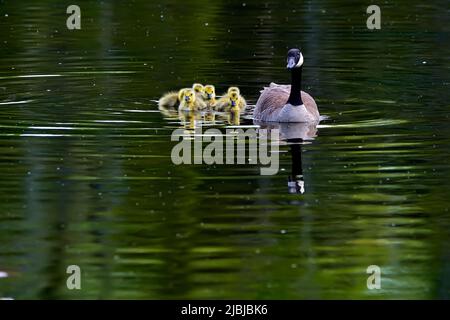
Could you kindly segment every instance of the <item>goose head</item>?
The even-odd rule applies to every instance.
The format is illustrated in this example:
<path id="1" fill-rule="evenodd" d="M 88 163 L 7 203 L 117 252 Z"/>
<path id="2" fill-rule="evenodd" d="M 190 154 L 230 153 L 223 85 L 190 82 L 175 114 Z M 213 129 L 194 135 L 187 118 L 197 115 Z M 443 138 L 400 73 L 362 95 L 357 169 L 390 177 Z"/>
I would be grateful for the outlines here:
<path id="1" fill-rule="evenodd" d="M 304 59 L 300 49 L 295 48 L 288 50 L 287 59 L 287 69 L 290 70 L 297 68 L 299 68 L 303 65 Z"/>

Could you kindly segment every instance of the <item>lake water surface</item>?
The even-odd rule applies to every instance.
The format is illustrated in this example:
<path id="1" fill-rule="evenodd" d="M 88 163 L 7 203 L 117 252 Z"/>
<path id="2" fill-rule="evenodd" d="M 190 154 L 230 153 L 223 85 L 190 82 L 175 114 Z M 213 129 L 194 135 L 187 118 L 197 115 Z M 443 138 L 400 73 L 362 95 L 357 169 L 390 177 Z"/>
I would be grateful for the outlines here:
<path id="1" fill-rule="evenodd" d="M 450 298 L 450 240 L 449 183 L 450 170 L 449 1 L 410 1 L 402 5 L 389 1 L 380 2 L 382 13 L 382 30 L 367 30 L 366 23 L 368 2 L 357 5 L 335 0 L 281 2 L 273 1 L 140 1 L 78 1 L 82 14 L 82 30 L 69 31 L 66 27 L 66 6 L 60 1 L 2 0 L 0 6 L 0 298 L 63 299 L 81 298 L 194 299 L 244 298 L 249 299 L 347 299 Z M 314 140 L 279 142 L 280 170 L 275 176 L 261 176 L 260 165 L 173 165 L 171 158 L 173 130 L 190 125 L 158 112 L 156 100 L 166 91 L 188 86 L 194 82 L 213 83 L 220 94 L 232 85 L 238 85 L 249 104 L 254 105 L 263 86 L 272 82 L 289 83 L 291 77 L 284 67 L 287 48 L 300 46 L 305 57 L 303 88 L 314 96 L 325 119 L 318 125 Z M 82 271 L 82 289 L 70 291 L 66 288 L 67 265 L 79 265 Z M 381 267 L 381 290 L 368 290 L 366 268 L 372 264 Z M 289 176 L 302 171 L 304 193 L 293 193 L 288 187 Z M 224 132 L 231 125 L 220 115 L 215 123 L 203 123 L 204 129 L 214 127 Z M 250 109 L 240 120 L 241 128 L 254 127 Z"/>

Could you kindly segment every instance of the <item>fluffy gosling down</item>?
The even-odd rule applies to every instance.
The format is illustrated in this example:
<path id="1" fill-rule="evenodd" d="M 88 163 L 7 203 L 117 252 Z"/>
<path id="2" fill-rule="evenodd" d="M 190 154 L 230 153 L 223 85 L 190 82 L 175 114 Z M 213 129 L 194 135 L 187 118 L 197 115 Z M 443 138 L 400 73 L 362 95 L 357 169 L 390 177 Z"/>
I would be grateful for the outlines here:
<path id="1" fill-rule="evenodd" d="M 205 101 L 204 103 L 201 98 L 199 100 L 197 97 L 194 89 L 188 89 L 184 91 L 184 96 L 179 106 L 179 111 L 194 111 L 202 109 L 206 107 Z"/>
<path id="2" fill-rule="evenodd" d="M 205 89 L 203 85 L 199 83 L 194 83 L 192 87 L 195 93 L 197 98 L 203 98 L 203 96 Z"/>
<path id="3" fill-rule="evenodd" d="M 219 100 L 216 105 L 216 110 L 221 111 L 244 111 L 246 107 L 246 100 L 240 95 L 240 91 L 239 88 L 235 87 L 230 87 L 225 95 L 222 96 Z"/>
<path id="4" fill-rule="evenodd" d="M 204 88 L 204 90 L 203 99 L 206 104 L 208 108 L 212 108 L 216 105 L 217 101 L 216 100 L 215 87 L 212 85 L 206 85 Z"/>
<path id="5" fill-rule="evenodd" d="M 171 91 L 163 95 L 158 101 L 158 106 L 160 110 L 175 109 L 179 106 L 182 101 L 183 100 L 185 91 L 189 89 L 190 88 L 183 88 L 178 91 L 179 92 Z M 191 88 L 195 91 L 197 99 L 198 98 L 202 98 L 202 97 L 204 93 L 204 87 L 203 85 L 198 83 L 194 83 Z"/>
<path id="6" fill-rule="evenodd" d="M 175 109 L 179 106 L 184 97 L 184 93 L 187 88 L 183 88 L 178 91 L 179 92 L 172 91 L 165 94 L 158 100 L 158 106 L 160 110 Z"/>

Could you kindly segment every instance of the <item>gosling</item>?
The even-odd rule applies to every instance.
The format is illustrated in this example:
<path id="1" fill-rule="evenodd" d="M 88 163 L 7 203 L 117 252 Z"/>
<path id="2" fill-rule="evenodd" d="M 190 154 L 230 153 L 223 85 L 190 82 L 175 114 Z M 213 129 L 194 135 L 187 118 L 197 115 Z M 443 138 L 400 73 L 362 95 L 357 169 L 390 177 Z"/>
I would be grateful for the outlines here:
<path id="1" fill-rule="evenodd" d="M 204 88 L 203 100 L 208 108 L 211 109 L 216 106 L 217 100 L 216 101 L 215 87 L 212 85 L 206 85 Z"/>
<path id="2" fill-rule="evenodd" d="M 192 89 L 186 89 L 184 93 L 184 97 L 181 102 L 179 106 L 179 111 L 196 111 L 205 108 L 206 106 L 205 102 L 202 101 L 202 99 L 197 99 L 195 91 Z"/>
<path id="3" fill-rule="evenodd" d="M 246 100 L 240 95 L 240 91 L 239 88 L 235 87 L 230 87 L 225 95 L 224 95 L 217 101 L 216 106 L 216 110 L 219 111 L 225 111 L 227 112 L 232 111 L 236 112 L 237 111 L 241 112 L 245 110 L 247 103 L 246 105 Z"/>

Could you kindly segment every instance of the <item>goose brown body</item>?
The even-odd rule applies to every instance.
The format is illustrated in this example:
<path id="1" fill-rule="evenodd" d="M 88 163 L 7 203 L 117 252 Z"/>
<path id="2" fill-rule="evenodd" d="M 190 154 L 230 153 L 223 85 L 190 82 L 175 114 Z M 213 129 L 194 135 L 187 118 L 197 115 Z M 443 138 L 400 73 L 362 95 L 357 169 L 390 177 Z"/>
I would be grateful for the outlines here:
<path id="1" fill-rule="evenodd" d="M 269 87 L 266 87 L 262 90 L 254 111 L 254 119 L 262 121 L 277 121 L 279 114 L 288 101 L 291 89 L 291 85 L 279 85 L 272 82 Z M 301 98 L 306 109 L 312 120 L 319 120 L 320 116 L 317 105 L 312 96 L 301 90 Z"/>

